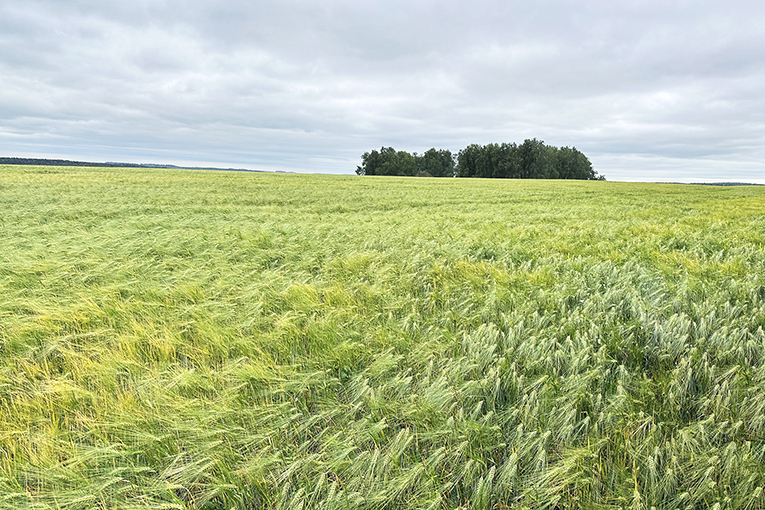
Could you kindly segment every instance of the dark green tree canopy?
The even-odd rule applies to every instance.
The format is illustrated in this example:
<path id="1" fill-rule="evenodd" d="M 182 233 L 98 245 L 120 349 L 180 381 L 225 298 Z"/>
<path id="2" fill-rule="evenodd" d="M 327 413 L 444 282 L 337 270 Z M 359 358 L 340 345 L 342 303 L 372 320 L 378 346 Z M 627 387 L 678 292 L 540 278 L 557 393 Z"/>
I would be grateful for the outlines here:
<path id="1" fill-rule="evenodd" d="M 382 147 L 380 151 L 375 150 L 362 154 L 362 166 L 357 167 L 356 173 L 360 175 L 387 175 L 414 176 L 417 172 L 417 165 L 415 160 L 415 156 L 404 151 L 397 151 L 391 147 Z"/>
<path id="2" fill-rule="evenodd" d="M 455 158 L 449 150 L 431 148 L 421 155 L 398 151 L 390 147 L 382 147 L 379 151 L 375 150 L 362 154 L 362 165 L 357 168 L 356 173 L 360 175 L 390 175 L 411 176 L 503 178 L 606 180 L 595 172 L 589 159 L 581 152 L 574 147 L 559 147 L 545 145 L 543 141 L 535 139 L 526 139 L 522 144 L 509 143 L 481 145 L 472 144 L 459 151 Z"/>
<path id="3" fill-rule="evenodd" d="M 417 163 L 417 175 L 423 176 L 442 177 L 454 177 L 455 162 L 452 153 L 448 150 L 438 150 L 431 148 L 423 154 L 418 156 L 415 152 L 415 159 Z"/>
<path id="4" fill-rule="evenodd" d="M 547 146 L 542 141 L 535 139 L 527 139 L 521 145 L 511 144 L 490 144 L 483 146 L 473 144 L 460 151 L 457 156 L 456 176 L 462 177 L 561 179 L 606 180 L 595 172 L 589 159 L 576 148 Z"/>

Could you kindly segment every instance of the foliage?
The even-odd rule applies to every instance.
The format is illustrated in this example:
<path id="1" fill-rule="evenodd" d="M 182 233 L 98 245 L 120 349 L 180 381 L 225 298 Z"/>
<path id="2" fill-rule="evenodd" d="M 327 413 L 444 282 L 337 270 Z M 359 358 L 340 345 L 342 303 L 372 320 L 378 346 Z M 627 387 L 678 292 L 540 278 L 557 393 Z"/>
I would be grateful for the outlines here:
<path id="1" fill-rule="evenodd" d="M 412 176 L 416 174 L 418 170 L 415 156 L 404 151 L 397 151 L 391 147 L 382 147 L 380 151 L 373 150 L 362 155 L 362 166 L 357 167 L 356 173 L 359 175 L 381 175 L 404 176 Z"/>
<path id="2" fill-rule="evenodd" d="M 431 148 L 422 155 L 410 154 L 405 151 L 397 151 L 391 147 L 382 147 L 380 151 L 373 150 L 362 155 L 362 165 L 357 167 L 356 174 L 361 175 L 430 176 L 437 177 L 454 177 L 454 159 L 450 151 Z"/>
<path id="3" fill-rule="evenodd" d="M 459 177 L 520 178 L 605 180 L 595 172 L 589 159 L 575 148 L 547 146 L 541 141 L 534 139 L 527 139 L 521 145 L 511 144 L 490 144 L 483 146 L 475 144 L 469 146 L 459 152 L 455 175 Z"/>
<path id="4" fill-rule="evenodd" d="M 438 150 L 432 148 L 419 156 L 415 153 L 415 159 L 417 163 L 418 173 L 425 174 L 435 177 L 454 177 L 455 165 L 453 154 L 448 150 Z"/>
<path id="5" fill-rule="evenodd" d="M 0 417 L 0 508 L 176 508 L 180 509 L 319 508 L 765 508 L 765 188 L 568 181 L 373 178 L 169 170 L 0 166 Z"/>
<path id="6" fill-rule="evenodd" d="M 554 179 L 606 180 L 595 172 L 588 158 L 575 148 L 548 146 L 536 139 L 527 139 L 520 145 L 503 143 L 484 145 L 472 144 L 458 152 L 456 167 L 454 157 L 450 151 L 432 148 L 421 155 L 398 151 L 390 147 L 382 147 L 380 151 L 373 150 L 362 155 L 362 165 L 356 168 L 357 175 L 378 175 L 454 177 Z"/>

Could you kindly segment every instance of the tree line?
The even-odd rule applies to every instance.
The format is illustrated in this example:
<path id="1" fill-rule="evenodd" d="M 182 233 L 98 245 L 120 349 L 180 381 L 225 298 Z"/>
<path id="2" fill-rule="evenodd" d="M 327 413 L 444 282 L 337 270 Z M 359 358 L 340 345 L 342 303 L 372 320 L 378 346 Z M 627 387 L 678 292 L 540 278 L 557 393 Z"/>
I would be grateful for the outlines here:
<path id="1" fill-rule="evenodd" d="M 46 166 L 90 167 L 122 167 L 139 168 L 181 168 L 173 165 L 145 164 L 114 162 L 91 162 L 77 161 L 58 159 L 34 158 L 6 157 L 0 157 L 0 164 L 7 165 L 23 165 Z"/>
<path id="2" fill-rule="evenodd" d="M 42 166 L 52 166 L 114 168 L 179 169 L 204 170 L 214 170 L 248 172 L 265 172 L 262 170 L 255 170 L 240 168 L 202 167 L 180 166 L 169 164 L 137 163 L 113 162 L 88 162 L 56 159 L 34 158 L 4 157 L 0 157 L 0 165 L 19 165 Z M 275 170 L 276 173 L 283 173 L 284 171 Z"/>
<path id="3" fill-rule="evenodd" d="M 378 151 L 365 152 L 362 156 L 362 165 L 356 168 L 357 175 L 385 175 L 408 176 L 505 178 L 526 179 L 566 179 L 605 180 L 604 176 L 598 175 L 585 155 L 574 147 L 559 147 L 545 145 L 543 141 L 535 139 L 527 139 L 521 144 L 509 143 L 480 145 L 472 144 L 463 149 L 455 156 L 448 150 L 432 148 L 422 154 L 398 151 L 391 147 L 383 147 Z"/>

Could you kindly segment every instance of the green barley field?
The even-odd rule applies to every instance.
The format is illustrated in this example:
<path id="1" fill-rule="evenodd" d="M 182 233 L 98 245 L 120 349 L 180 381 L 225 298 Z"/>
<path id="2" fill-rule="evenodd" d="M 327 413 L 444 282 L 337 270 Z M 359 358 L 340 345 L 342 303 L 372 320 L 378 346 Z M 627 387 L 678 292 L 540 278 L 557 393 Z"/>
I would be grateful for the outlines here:
<path id="1" fill-rule="evenodd" d="M 724 187 L 600 182 L 390 178 L 174 170 L 2 166 L 0 180 L 0 508 L 69 509 L 607 509 L 763 509 L 765 505 L 765 186 Z"/>

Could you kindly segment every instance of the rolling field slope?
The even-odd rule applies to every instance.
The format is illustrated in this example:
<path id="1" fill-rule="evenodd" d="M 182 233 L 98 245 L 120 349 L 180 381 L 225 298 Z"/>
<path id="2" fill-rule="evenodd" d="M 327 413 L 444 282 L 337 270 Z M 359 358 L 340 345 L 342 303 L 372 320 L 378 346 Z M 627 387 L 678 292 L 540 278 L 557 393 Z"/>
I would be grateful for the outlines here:
<path id="1" fill-rule="evenodd" d="M 600 182 L 390 178 L 143 169 L 0 166 L 0 508 L 128 509 L 457 508 L 765 508 L 765 187 L 724 187 Z"/>

